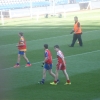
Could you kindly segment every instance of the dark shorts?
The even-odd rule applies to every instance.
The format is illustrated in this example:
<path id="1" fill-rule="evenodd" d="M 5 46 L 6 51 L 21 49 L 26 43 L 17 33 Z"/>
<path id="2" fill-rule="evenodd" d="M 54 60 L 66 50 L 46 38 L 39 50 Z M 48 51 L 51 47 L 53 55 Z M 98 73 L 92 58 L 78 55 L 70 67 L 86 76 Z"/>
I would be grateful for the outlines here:
<path id="1" fill-rule="evenodd" d="M 24 55 L 25 51 L 19 51 L 18 54 L 23 55 Z"/>
<path id="2" fill-rule="evenodd" d="M 45 63 L 44 66 L 45 69 L 48 70 L 52 69 L 52 64 L 49 64 Z"/>

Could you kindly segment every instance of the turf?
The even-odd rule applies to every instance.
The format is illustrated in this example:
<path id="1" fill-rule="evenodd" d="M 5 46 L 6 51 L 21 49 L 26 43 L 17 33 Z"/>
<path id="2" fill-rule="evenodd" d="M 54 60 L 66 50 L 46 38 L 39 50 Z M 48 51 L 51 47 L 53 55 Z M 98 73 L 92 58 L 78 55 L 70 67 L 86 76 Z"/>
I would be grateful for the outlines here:
<path id="1" fill-rule="evenodd" d="M 5 24 L 3 27 L 0 22 L 0 100 L 100 100 L 100 77 L 99 79 L 100 73 L 100 20 L 100 10 L 90 10 L 92 11 L 87 11 L 68 13 L 67 14 L 66 18 L 62 18 L 54 17 L 49 16 L 49 18 L 43 18 L 43 16 L 39 17 L 39 21 L 36 21 L 35 16 L 33 19 L 27 18 L 20 18 L 5 20 Z M 53 56 L 53 71 L 54 73 L 56 68 L 55 68 L 57 60 L 56 57 L 56 53 L 54 50 L 53 45 L 58 44 L 63 52 L 65 56 L 65 58 L 67 62 L 67 71 L 69 75 L 72 84 L 67 86 L 64 86 L 65 81 L 66 81 L 64 76 L 62 72 L 59 72 L 59 76 L 60 82 L 57 86 L 51 86 L 49 83 L 54 80 L 47 72 L 47 76 L 45 84 L 43 85 L 38 84 L 38 83 L 42 78 L 42 72 L 43 68 L 41 66 L 44 57 L 43 56 L 44 51 L 42 46 L 46 43 L 48 43 Z M 17 57 L 17 53 L 18 51 L 15 45 L 16 45 L 19 39 L 18 34 L 19 30 L 23 32 L 27 42 L 27 55 L 29 59 L 32 64 L 32 67 L 28 68 L 24 68 L 26 63 L 22 58 L 20 64 L 21 64 L 20 68 L 15 69 L 13 66 L 16 62 Z M 74 25 L 73 17 L 77 15 L 79 18 L 79 20 L 81 24 L 83 32 L 82 37 L 83 43 L 83 47 L 79 47 L 79 43 L 78 45 L 77 42 L 73 48 L 68 47 L 69 44 L 71 44 L 73 35 L 69 34 Z"/>

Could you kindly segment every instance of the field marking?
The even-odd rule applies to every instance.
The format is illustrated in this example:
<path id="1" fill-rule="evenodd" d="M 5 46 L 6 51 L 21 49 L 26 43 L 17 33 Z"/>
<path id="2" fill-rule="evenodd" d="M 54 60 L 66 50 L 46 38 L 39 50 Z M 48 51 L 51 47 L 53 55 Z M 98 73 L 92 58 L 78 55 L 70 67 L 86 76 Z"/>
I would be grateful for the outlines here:
<path id="1" fill-rule="evenodd" d="M 41 30 L 44 28 L 41 26 L 41 27 L 34 27 L 34 28 L 32 26 L 31 29 L 28 30 L 28 29 L 24 29 L 25 27 L 22 28 L 23 28 L 18 30 L 18 29 L 13 29 L 13 31 L 17 31 L 18 32 L 23 30 L 23 31 L 29 31 L 30 32 L 30 31 L 40 31 L 38 29 L 41 28 Z M 9 29 L 6 29 L 6 30 L 0 30 L 0 31 L 7 31 L 8 32 L 8 31 L 12 31 L 12 30 Z M 46 28 L 49 28 L 51 30 L 51 28 L 59 28 L 59 27 L 53 27 L 53 26 L 52 27 L 50 26 Z M 45 29 L 45 30 L 48 30 L 48 29 Z M 0 29 L 2 29 L 1 27 Z M 36 28 L 34 29 L 34 28 Z M 65 27 L 66 28 L 66 27 Z M 27 33 L 26 34 L 27 34 Z"/>
<path id="2" fill-rule="evenodd" d="M 58 36 L 47 38 L 39 39 L 27 41 L 27 42 L 36 41 L 48 39 L 55 38 L 63 37 L 72 35 L 74 34 L 70 34 L 68 35 L 64 35 Z M 15 45 L 17 43 L 11 43 L 13 44 L 1 45 L 0 46 L 0 47 L 10 45 Z M 97 31 L 99 31 L 99 29 L 97 30 L 89 31 L 83 32 L 85 33 Z"/>
<path id="3" fill-rule="evenodd" d="M 76 56 L 83 55 L 96 52 L 100 52 L 100 50 L 94 50 L 96 51 L 87 52 L 79 54 L 72 55 L 68 56 L 65 56 L 65 58 L 70 57 Z M 32 65 L 40 63 L 44 62 L 43 61 L 39 61 L 41 62 L 31 63 Z M 5 70 L 10 69 L 15 67 L 9 67 L 11 68 L 0 69 L 1 72 L 1 70 Z M 52 60 L 54 60 L 58 59 L 56 58 L 54 59 Z M 21 65 L 24 66 L 26 65 Z"/>

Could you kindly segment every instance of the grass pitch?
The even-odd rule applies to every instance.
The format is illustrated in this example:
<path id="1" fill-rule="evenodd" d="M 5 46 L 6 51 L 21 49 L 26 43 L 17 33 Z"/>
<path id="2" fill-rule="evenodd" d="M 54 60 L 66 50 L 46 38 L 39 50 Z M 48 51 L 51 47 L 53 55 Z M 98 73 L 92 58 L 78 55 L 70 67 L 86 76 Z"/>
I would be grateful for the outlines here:
<path id="1" fill-rule="evenodd" d="M 38 22 L 34 17 L 33 19 L 25 18 L 15 19 L 5 20 L 5 24 L 4 26 L 0 26 L 0 100 L 100 100 L 100 46 L 100 14 L 100 10 L 92 10 L 90 11 L 79 12 L 67 13 L 67 14 L 66 18 L 64 18 L 50 17 L 46 19 L 42 17 L 40 17 Z M 44 85 L 39 85 L 38 83 L 42 78 L 42 71 L 41 64 L 43 60 L 43 52 L 44 54 L 43 45 L 46 43 L 48 43 L 53 56 L 53 72 L 55 72 L 55 68 L 57 60 L 56 57 L 56 53 L 54 50 L 53 45 L 58 44 L 63 52 L 65 56 L 65 58 L 67 62 L 67 71 L 69 75 L 72 84 L 70 85 L 64 86 L 65 81 L 66 81 L 64 76 L 62 72 L 59 73 L 59 75 L 60 83 L 56 86 L 51 86 L 49 83 L 54 80 L 47 72 L 47 76 L 46 81 Z M 15 46 L 19 39 L 18 34 L 19 30 L 25 33 L 24 35 L 26 39 L 27 43 L 27 55 L 29 59 L 33 66 L 29 68 L 25 68 L 25 66 L 26 62 L 22 59 L 21 58 L 20 68 L 15 69 L 13 66 L 16 62 L 18 49 Z M 77 15 L 79 18 L 79 20 L 81 24 L 83 32 L 82 37 L 83 43 L 83 47 L 79 47 L 79 43 L 78 45 L 77 42 L 73 48 L 68 47 L 68 44 L 71 44 L 73 35 L 69 34 L 74 25 L 73 17 Z"/>

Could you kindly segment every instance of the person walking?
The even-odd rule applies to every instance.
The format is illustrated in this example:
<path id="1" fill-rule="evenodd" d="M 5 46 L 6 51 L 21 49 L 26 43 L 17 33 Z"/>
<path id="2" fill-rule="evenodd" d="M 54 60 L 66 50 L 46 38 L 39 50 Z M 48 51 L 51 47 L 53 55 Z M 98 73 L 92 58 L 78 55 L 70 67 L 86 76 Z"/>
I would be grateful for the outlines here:
<path id="1" fill-rule="evenodd" d="M 15 46 L 18 47 L 18 55 L 17 62 L 14 66 L 14 68 L 16 68 L 20 67 L 20 56 L 24 56 L 23 57 L 27 63 L 25 67 L 30 67 L 31 65 L 31 64 L 26 56 L 26 49 L 27 51 L 26 42 L 22 32 L 18 33 L 20 39 L 19 40 L 18 44 Z"/>
<path id="2" fill-rule="evenodd" d="M 79 44 L 82 48 L 83 45 L 81 35 L 82 35 L 82 31 L 80 23 L 78 20 L 78 17 L 76 16 L 75 15 L 74 20 L 75 22 L 74 27 L 71 33 L 70 34 L 74 33 L 73 36 L 72 44 L 68 46 L 70 47 L 74 47 L 74 45 L 77 39 L 78 39 L 79 43 Z"/>

